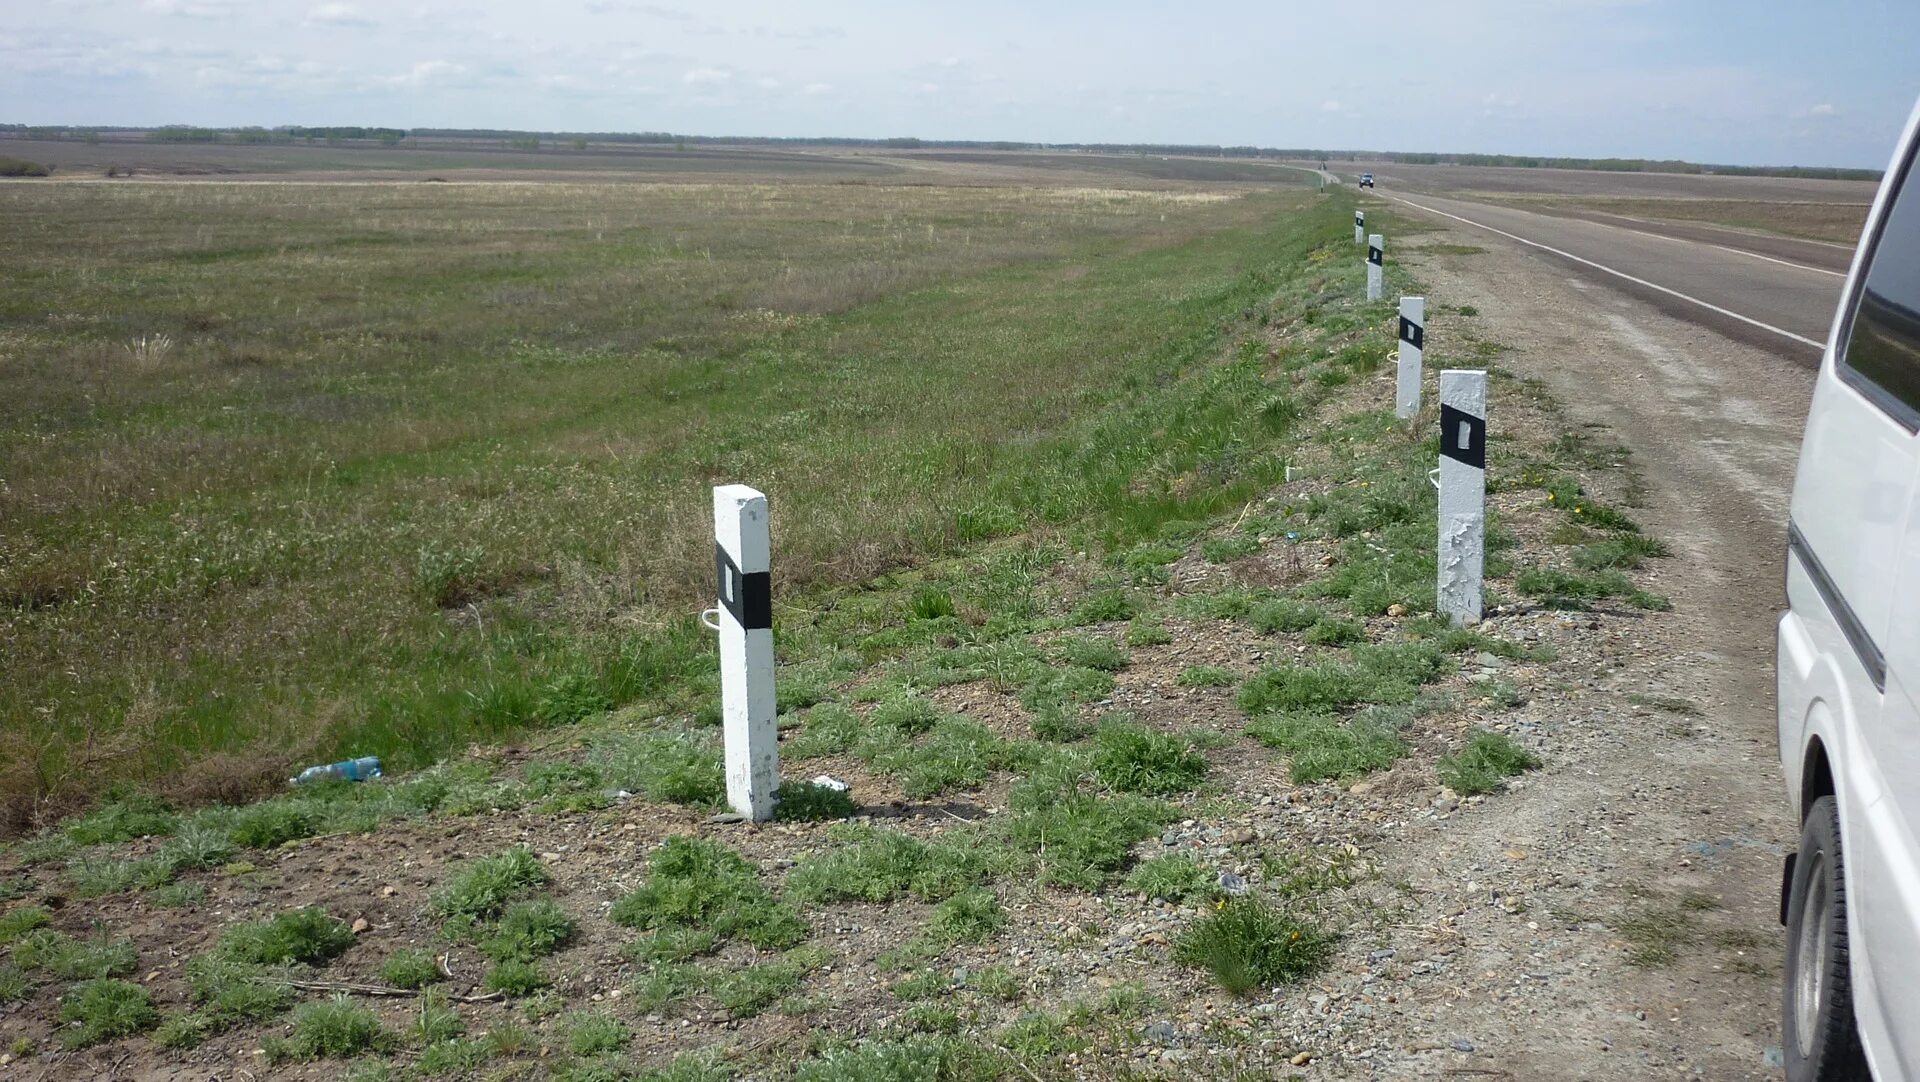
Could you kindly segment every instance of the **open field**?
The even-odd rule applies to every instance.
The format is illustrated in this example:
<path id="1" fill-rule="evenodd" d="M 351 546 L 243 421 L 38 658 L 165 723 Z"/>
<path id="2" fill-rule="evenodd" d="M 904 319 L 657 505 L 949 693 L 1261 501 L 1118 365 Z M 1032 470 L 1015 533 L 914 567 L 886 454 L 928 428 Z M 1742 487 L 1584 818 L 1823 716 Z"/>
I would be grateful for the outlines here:
<path id="1" fill-rule="evenodd" d="M 230 794 L 282 777 L 295 760 L 378 753 L 403 767 L 573 711 L 572 701 L 621 703 L 661 690 L 660 672 L 707 648 L 688 628 L 710 576 L 706 485 L 749 480 L 774 494 L 780 595 L 792 600 L 1030 524 L 1084 522 L 1123 536 L 1236 497 L 1262 482 L 1266 465 L 1224 471 L 1204 464 L 1245 454 L 1230 415 L 1211 412 L 1171 438 L 1118 422 L 1177 407 L 1165 393 L 1260 285 L 1303 194 L 819 185 L 254 185 L 137 182 L 0 186 L 7 288 L 0 304 L 0 625 L 5 784 L 16 829 L 40 800 L 75 800 L 117 777 Z"/>
<path id="2" fill-rule="evenodd" d="M 1637 478 L 1605 430 L 1568 419 L 1537 383 L 1494 369 L 1489 623 L 1463 632 L 1433 619 L 1433 417 L 1391 419 L 1392 305 L 1364 302 L 1347 195 L 753 187 L 86 185 L 1 189 L 42 209 L 5 358 L 11 400 L 7 520 L 8 656 L 45 691 L 12 700 L 39 779 L 96 795 L 102 776 L 149 777 L 227 740 L 219 763 L 156 777 L 166 801 L 123 790 L 0 851 L 0 1060 L 56 1078 L 195 1073 L 276 1077 L 786 1080 L 1425 1076 L 1506 1061 L 1424 1018 L 1510 951 L 1559 974 L 1539 995 L 1630 1005 L 1629 966 L 1720 968 L 1763 935 L 1662 880 L 1633 895 L 1647 908 L 1685 905 L 1686 926 L 1646 947 L 1644 913 L 1534 907 L 1513 889 L 1558 900 L 1558 860 L 1479 856 L 1415 887 L 1385 855 L 1453 828 L 1553 833 L 1560 821 L 1505 815 L 1525 792 L 1579 793 L 1594 754 L 1657 723 L 1590 678 L 1664 625 L 1663 544 L 1632 521 Z M 711 818 L 722 794 L 709 640 L 687 618 L 710 590 L 705 483 L 755 480 L 773 495 L 783 743 L 789 782 L 821 771 L 851 782 L 853 800 L 797 784 L 764 827 Z M 245 800 L 291 756 L 371 746 L 425 770 Z M 1430 307 L 1430 369 L 1499 359 L 1470 306 Z M 1665 1035 L 1620 1034 L 1623 1076 L 1666 1047 Z M 69 746 L 40 734 L 125 716 L 130 724 Z M 1422 231 L 1388 211 L 1375 220 L 1412 254 Z M 1455 918 L 1506 922 L 1463 942 Z M 1414 285 L 1391 256 L 1389 291 Z"/>

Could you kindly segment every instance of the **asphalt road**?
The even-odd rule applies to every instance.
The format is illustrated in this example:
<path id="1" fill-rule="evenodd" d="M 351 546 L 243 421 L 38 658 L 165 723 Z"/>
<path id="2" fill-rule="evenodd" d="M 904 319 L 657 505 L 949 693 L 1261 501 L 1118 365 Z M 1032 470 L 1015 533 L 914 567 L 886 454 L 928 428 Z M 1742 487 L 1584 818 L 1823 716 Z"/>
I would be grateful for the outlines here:
<path id="1" fill-rule="evenodd" d="M 1404 211 L 1438 216 L 1473 230 L 1491 230 L 1527 244 L 1553 262 L 1585 277 L 1651 302 L 1667 312 L 1808 365 L 1817 364 L 1843 286 L 1846 253 L 1809 242 L 1793 242 L 1708 226 L 1620 219 L 1612 221 L 1547 214 L 1415 192 L 1395 192 L 1389 184 L 1372 192 Z"/>

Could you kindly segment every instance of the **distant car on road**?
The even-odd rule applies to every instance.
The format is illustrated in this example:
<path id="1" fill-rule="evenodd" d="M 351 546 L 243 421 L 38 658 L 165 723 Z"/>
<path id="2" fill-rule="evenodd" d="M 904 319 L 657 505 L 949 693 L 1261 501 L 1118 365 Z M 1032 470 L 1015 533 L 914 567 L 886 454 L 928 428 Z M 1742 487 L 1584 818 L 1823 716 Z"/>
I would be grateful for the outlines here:
<path id="1" fill-rule="evenodd" d="M 1365 172 L 1360 175 L 1359 183 L 1362 188 L 1374 188 L 1374 176 L 1369 172 Z"/>
<path id="2" fill-rule="evenodd" d="M 1783 995 L 1783 1051 L 1790 1082 L 1920 1079 L 1920 434 L 1920 170 L 1915 163 L 1920 107 L 1916 107 L 1870 213 L 1817 375 L 1791 502 L 1786 575 L 1788 610 L 1778 623 L 1778 728 L 1787 789 L 1803 825 L 1797 851 L 1786 858 L 1780 916 L 1787 929 Z"/>

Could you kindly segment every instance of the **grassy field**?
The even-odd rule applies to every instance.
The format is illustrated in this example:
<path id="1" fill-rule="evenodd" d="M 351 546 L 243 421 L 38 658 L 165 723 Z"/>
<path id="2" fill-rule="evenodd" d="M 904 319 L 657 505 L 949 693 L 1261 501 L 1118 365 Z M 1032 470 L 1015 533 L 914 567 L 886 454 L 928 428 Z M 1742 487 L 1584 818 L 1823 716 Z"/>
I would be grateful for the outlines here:
<path id="1" fill-rule="evenodd" d="M 607 706 L 666 695 L 669 709 L 711 709 L 691 617 L 710 589 L 708 484 L 743 480 L 771 493 L 783 616 L 842 586 L 981 538 L 1048 523 L 1120 540 L 1221 506 L 1261 484 L 1276 465 L 1261 457 L 1259 382 L 1194 383 L 1191 371 L 1244 308 L 1346 212 L 1303 192 L 764 185 L 16 184 L 1 187 L 0 291 L 0 736 L 12 826 L 97 795 L 113 779 L 157 784 L 189 800 L 246 795 L 300 762 L 375 753 L 402 767 Z"/>

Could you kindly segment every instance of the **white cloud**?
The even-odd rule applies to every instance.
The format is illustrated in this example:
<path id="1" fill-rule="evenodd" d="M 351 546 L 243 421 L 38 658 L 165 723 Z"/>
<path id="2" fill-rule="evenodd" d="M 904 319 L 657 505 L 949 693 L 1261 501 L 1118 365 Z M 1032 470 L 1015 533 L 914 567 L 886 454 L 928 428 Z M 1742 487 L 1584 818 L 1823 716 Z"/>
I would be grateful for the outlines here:
<path id="1" fill-rule="evenodd" d="M 143 0 L 144 9 L 155 14 L 193 18 L 224 18 L 234 14 L 234 6 L 226 0 Z"/>
<path id="2" fill-rule="evenodd" d="M 811 96 L 817 96 L 826 94 L 831 92 L 833 88 L 831 84 L 823 82 L 814 82 L 808 84 L 802 88 L 802 93 Z"/>
<path id="3" fill-rule="evenodd" d="M 729 83 L 733 77 L 733 73 L 726 69 L 707 67 L 699 67 L 687 71 L 683 77 L 683 82 L 690 86 L 720 86 Z"/>
<path id="4" fill-rule="evenodd" d="M 409 86 L 420 86 L 444 82 L 465 74 L 467 69 L 464 65 L 443 59 L 416 61 L 405 74 L 388 77 L 384 81 L 392 85 Z"/>
<path id="5" fill-rule="evenodd" d="M 763 89 L 770 90 L 778 89 L 781 85 L 780 80 L 770 77 L 762 77 L 755 81 L 758 86 Z"/>
<path id="6" fill-rule="evenodd" d="M 940 66 L 950 68 L 958 66 L 961 62 L 960 58 L 956 56 L 947 56 L 938 62 Z"/>
<path id="7" fill-rule="evenodd" d="M 1320 107 L 1323 112 L 1336 113 L 1342 111 L 1342 103 L 1336 99 L 1327 99 L 1321 103 Z"/>
<path id="8" fill-rule="evenodd" d="M 323 3 L 309 10 L 305 21 L 310 24 L 319 24 L 362 27 L 374 25 L 374 21 L 351 4 L 345 3 Z"/>
<path id="9" fill-rule="evenodd" d="M 1838 115 L 1838 109 L 1831 103 L 1821 103 L 1812 106 L 1805 110 L 1805 116 L 1812 117 L 1833 117 Z"/>

